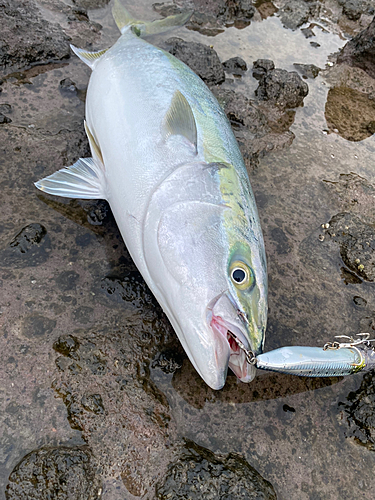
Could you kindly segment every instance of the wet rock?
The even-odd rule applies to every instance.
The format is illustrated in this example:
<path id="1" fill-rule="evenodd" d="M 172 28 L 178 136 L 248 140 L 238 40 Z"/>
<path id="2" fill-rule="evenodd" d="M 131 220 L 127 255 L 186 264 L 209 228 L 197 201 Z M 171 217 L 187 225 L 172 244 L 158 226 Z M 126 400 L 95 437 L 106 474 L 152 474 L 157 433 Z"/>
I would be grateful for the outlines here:
<path id="1" fill-rule="evenodd" d="M 8 114 L 11 113 L 12 109 L 11 105 L 9 104 L 3 103 L 1 104 L 0 105 L 0 113 L 4 113 Z"/>
<path id="2" fill-rule="evenodd" d="M 74 320 L 80 323 L 86 324 L 91 322 L 93 317 L 94 310 L 92 307 L 86 306 L 81 306 L 74 310 L 73 315 Z"/>
<path id="3" fill-rule="evenodd" d="M 37 313 L 25 317 L 22 322 L 22 334 L 28 338 L 37 337 L 47 336 L 52 332 L 56 325 L 56 321 L 49 318 L 43 316 Z"/>
<path id="4" fill-rule="evenodd" d="M 12 121 L 9 117 L 5 116 L 3 113 L 0 113 L 0 124 L 4 124 L 11 123 Z"/>
<path id="5" fill-rule="evenodd" d="M 338 134 L 349 141 L 360 141 L 372 135 L 372 124 L 375 114 L 375 102 L 369 94 L 347 87 L 342 86 L 332 88 L 329 90 L 325 107 L 325 116 L 329 129 L 337 131 Z"/>
<path id="6" fill-rule="evenodd" d="M 272 17 L 274 14 L 278 12 L 278 8 L 270 1 L 264 0 L 259 0 L 254 4 L 257 9 L 262 19 L 267 19 L 268 17 Z"/>
<path id="7" fill-rule="evenodd" d="M 339 0 L 338 2 L 343 8 L 343 14 L 345 14 L 348 18 L 349 19 L 355 21 L 359 20 L 361 16 L 363 11 L 363 7 L 362 3 L 364 3 L 360 0 Z"/>
<path id="8" fill-rule="evenodd" d="M 295 66 L 297 70 L 301 73 L 303 78 L 316 78 L 321 70 L 322 69 L 312 64 L 304 64 L 294 63 L 293 65 Z"/>
<path id="9" fill-rule="evenodd" d="M 294 119 L 294 113 L 289 111 L 285 112 L 279 108 L 262 102 L 251 100 L 242 94 L 231 90 L 222 89 L 221 87 L 214 87 L 213 92 L 222 106 L 229 119 L 238 142 L 246 165 L 249 169 L 256 168 L 259 156 L 275 149 L 281 149 L 290 145 L 295 135 L 288 130 Z"/>
<path id="10" fill-rule="evenodd" d="M 76 94 L 77 94 L 77 89 L 76 84 L 69 78 L 67 78 L 60 81 L 59 88 L 63 95 L 70 96 Z"/>
<path id="11" fill-rule="evenodd" d="M 27 65 L 32 63 L 54 59 L 64 59 L 70 57 L 69 39 L 60 26 L 43 19 L 37 6 L 34 0 L 1 0 L 0 5 L 0 23 L 2 27 L 0 34 L 0 66 Z"/>
<path id="12" fill-rule="evenodd" d="M 274 64 L 272 60 L 263 59 L 259 59 L 253 63 L 253 72 L 252 74 L 255 79 L 260 80 L 265 76 L 267 72 L 274 70 L 275 68 Z"/>
<path id="13" fill-rule="evenodd" d="M 109 275 L 102 280 L 101 285 L 101 290 L 109 297 L 113 300 L 126 306 L 124 307 L 138 309 L 141 307 L 155 307 L 159 310 L 155 299 L 138 271 L 130 272 L 123 276 Z"/>
<path id="14" fill-rule="evenodd" d="M 87 214 L 87 219 L 90 224 L 94 226 L 102 226 L 103 224 L 107 224 L 112 214 L 111 213 L 109 206 L 107 202 L 103 200 L 98 201 L 94 202 L 91 201 L 84 204 L 84 209 Z"/>
<path id="15" fill-rule="evenodd" d="M 299 0 L 289 0 L 279 11 L 279 16 L 284 27 L 294 30 L 300 26 L 308 21 L 310 16 L 314 14 L 316 10 L 316 2 L 303 1 Z"/>
<path id="16" fill-rule="evenodd" d="M 204 498 L 206 500 L 218 500 L 243 498 L 250 499 L 276 500 L 276 494 L 271 484 L 267 481 L 239 455 L 231 453 L 225 456 L 215 455 L 210 451 L 188 440 L 179 459 L 170 466 L 164 483 L 156 486 L 156 499 L 161 500 L 192 500 Z"/>
<path id="17" fill-rule="evenodd" d="M 5 493 L 6 500 L 49 500 L 53 499 L 66 500 L 95 500 L 101 497 L 101 486 L 93 465 L 90 450 L 85 447 L 79 448 L 57 447 L 55 448 L 42 448 L 26 455 L 9 476 L 9 481 Z"/>
<path id="18" fill-rule="evenodd" d="M 96 414 L 100 414 L 104 413 L 104 407 L 101 395 L 99 394 L 94 394 L 90 395 L 84 395 L 81 400 L 81 405 L 82 403 L 83 408 Z"/>
<path id="19" fill-rule="evenodd" d="M 79 347 L 79 342 L 77 338 L 71 335 L 64 335 L 59 337 L 57 341 L 53 345 L 53 349 L 64 356 L 74 359 L 78 359 L 78 355 L 76 353 Z"/>
<path id="20" fill-rule="evenodd" d="M 44 239 L 47 233 L 46 228 L 40 224 L 34 223 L 27 226 L 20 231 L 15 237 L 10 244 L 10 247 L 13 248 L 23 255 L 30 251 L 36 246 L 40 244 Z"/>
<path id="21" fill-rule="evenodd" d="M 215 50 L 203 44 L 195 42 L 187 42 L 179 38 L 170 38 L 165 43 L 166 49 L 173 55 L 189 66 L 207 85 L 216 85 L 224 82 L 225 78 L 224 68 Z"/>
<path id="22" fill-rule="evenodd" d="M 57 278 L 55 280 L 56 284 L 57 284 L 59 289 L 63 291 L 73 290 L 76 286 L 79 278 L 79 274 L 73 270 L 68 270 L 70 271 L 65 271 L 61 272 Z"/>
<path id="23" fill-rule="evenodd" d="M 105 7 L 109 2 L 111 0 L 73 0 L 73 3 L 79 7 L 80 7 L 87 10 L 88 9 L 96 9 Z"/>
<path id="24" fill-rule="evenodd" d="M 308 86 L 296 72 L 291 72 L 281 69 L 267 69 L 270 65 L 270 61 L 267 61 L 267 67 L 263 62 L 256 61 L 254 64 L 257 76 L 264 70 L 264 74 L 259 77 L 259 85 L 255 92 L 256 96 L 261 100 L 269 101 L 273 104 L 283 109 L 290 108 L 294 108 L 302 105 L 304 97 L 308 94 Z"/>
<path id="25" fill-rule="evenodd" d="M 153 360 L 152 364 L 152 368 L 160 368 L 163 372 L 169 374 L 175 372 L 182 367 L 183 354 L 176 353 L 176 348 L 172 351 L 166 351 L 159 353 L 157 357 Z"/>
<path id="26" fill-rule="evenodd" d="M 338 181 L 331 181 L 325 180 L 324 183 L 325 187 L 329 190 L 332 197 L 336 199 L 342 211 L 346 211 L 357 214 L 366 222 L 371 225 L 374 221 L 375 201 L 375 187 L 365 178 L 355 173 L 352 172 L 348 174 L 340 174 Z"/>
<path id="27" fill-rule="evenodd" d="M 302 28 L 301 31 L 305 37 L 306 38 L 310 38 L 314 36 L 315 36 L 315 34 L 311 28 Z"/>
<path id="28" fill-rule="evenodd" d="M 10 123 L 13 121 L 7 115 L 11 113 L 12 111 L 11 105 L 4 103 L 2 104 L 0 104 L 0 124 L 5 124 Z"/>
<path id="29" fill-rule="evenodd" d="M 369 26 L 362 32 L 347 43 L 340 53 L 337 59 L 337 63 L 343 63 L 360 68 L 367 72 L 372 78 L 375 78 L 375 17 Z"/>
<path id="30" fill-rule="evenodd" d="M 9 246 L 0 252 L 1 264 L 5 267 L 9 265 L 16 268 L 20 268 L 32 266 L 37 266 L 43 263 L 48 259 L 49 253 L 51 250 L 51 242 L 45 227 L 37 223 L 33 223 L 24 227 L 13 239 L 10 243 Z"/>
<path id="31" fill-rule="evenodd" d="M 350 213 L 339 213 L 332 218 L 329 222 L 330 226 L 326 231 L 333 241 L 339 244 L 341 258 L 350 271 L 360 278 L 371 282 L 375 281 L 375 230 L 373 226 L 365 223 L 358 217 Z"/>
<path id="32" fill-rule="evenodd" d="M 360 388 L 356 391 L 349 394 L 346 402 L 339 402 L 339 408 L 343 411 L 344 422 L 347 428 L 346 432 L 347 436 L 353 438 L 355 442 L 367 448 L 372 451 L 375 451 L 375 414 L 374 410 L 375 404 L 375 381 L 374 374 L 370 372 L 364 375 Z"/>
<path id="33" fill-rule="evenodd" d="M 62 341 L 63 347 L 60 352 L 68 351 L 65 364 L 59 359 L 59 371 L 53 383 L 53 387 L 66 406 L 71 427 L 82 431 L 82 435 L 89 445 L 104 474 L 114 475 L 122 479 L 124 485 L 132 495 L 141 496 L 158 480 L 163 477 L 169 463 L 173 458 L 173 444 L 178 442 L 174 423 L 171 419 L 167 399 L 157 388 L 150 379 L 146 357 L 155 355 L 155 342 L 149 337 L 142 347 L 138 347 L 134 337 L 140 337 L 147 330 L 158 336 L 157 329 L 164 330 L 164 340 L 167 324 L 159 324 L 155 312 L 153 321 L 143 323 L 143 310 L 140 314 L 141 321 L 134 319 L 129 315 L 120 330 L 112 326 L 99 333 L 86 333 L 78 338 L 79 347 L 73 342 L 75 361 L 71 360 L 71 352 L 64 347 L 66 338 Z"/>
<path id="34" fill-rule="evenodd" d="M 353 299 L 353 301 L 356 307 L 360 309 L 364 309 L 366 307 L 367 303 L 366 299 L 363 298 L 359 296 L 354 296 Z"/>
<path id="35" fill-rule="evenodd" d="M 276 227 L 271 230 L 271 234 L 272 240 L 276 245 L 276 252 L 280 255 L 289 253 L 291 250 L 291 246 L 287 237 L 284 231 L 280 227 Z"/>
<path id="36" fill-rule="evenodd" d="M 242 58 L 238 57 L 233 57 L 223 63 L 224 68 L 227 73 L 230 73 L 239 76 L 243 75 L 244 72 L 247 71 L 247 67 L 246 63 Z"/>
<path id="37" fill-rule="evenodd" d="M 178 2 L 160 3 L 153 4 L 154 9 L 161 15 L 165 17 L 179 13 L 183 11 L 194 11 L 187 25 L 188 28 L 209 36 L 213 36 L 223 31 L 224 26 L 235 26 L 238 28 L 243 28 L 249 25 L 255 13 L 255 8 L 250 0 L 233 0 L 229 2 L 226 0 L 185 0 Z"/>
<path id="38" fill-rule="evenodd" d="M 86 10 L 81 8 L 75 8 L 77 9 L 72 9 L 71 13 L 68 17 L 68 20 L 73 21 L 77 20 L 78 21 L 84 21 L 89 22 L 89 18 Z"/>

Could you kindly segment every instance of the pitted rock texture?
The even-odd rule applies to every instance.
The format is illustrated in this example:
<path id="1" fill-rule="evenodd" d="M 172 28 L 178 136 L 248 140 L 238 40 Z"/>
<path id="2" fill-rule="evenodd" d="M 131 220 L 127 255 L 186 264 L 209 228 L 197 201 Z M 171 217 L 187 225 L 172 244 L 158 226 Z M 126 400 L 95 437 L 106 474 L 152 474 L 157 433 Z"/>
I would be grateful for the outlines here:
<path id="1" fill-rule="evenodd" d="M 23 228 L 18 234 L 16 234 L 7 247 L 0 251 L 0 254 L 3 265 L 11 265 L 18 268 L 33 266 L 37 266 L 45 262 L 48 258 L 51 251 L 51 242 L 47 233 L 47 229 L 42 225 L 38 223 L 31 223 Z"/>
<path id="2" fill-rule="evenodd" d="M 332 88 L 329 90 L 325 107 L 325 116 L 329 129 L 335 131 L 346 140 L 355 142 L 363 140 L 371 136 L 375 133 L 375 102 L 372 95 L 344 86 Z"/>
<path id="3" fill-rule="evenodd" d="M 46 21 L 41 15 L 36 3 L 32 0 L 0 0 L 0 23 L 2 27 L 0 34 L 0 66 L 27 65 L 40 61 L 44 61 L 52 59 L 65 59 L 70 57 L 69 38 L 64 32 L 59 25 Z"/>
<path id="4" fill-rule="evenodd" d="M 187 42 L 179 38 L 170 38 L 165 43 L 166 49 L 173 55 L 189 66 L 207 85 L 215 85 L 224 82 L 225 78 L 224 68 L 215 50 L 206 45 L 194 42 Z"/>
<path id="5" fill-rule="evenodd" d="M 259 60 L 254 63 L 257 79 L 259 79 L 259 85 L 255 92 L 256 96 L 261 100 L 268 101 L 277 106 L 283 109 L 298 107 L 303 104 L 303 100 L 308 93 L 308 85 L 301 78 L 297 72 L 289 72 L 279 68 L 274 69 L 272 61 L 264 60 Z"/>
<path id="6" fill-rule="evenodd" d="M 311 1 L 307 0 L 288 0 L 282 7 L 279 11 L 278 14 L 284 26 L 285 27 L 294 30 L 296 29 L 308 21 L 311 16 L 315 14 L 317 10 L 318 2 Z"/>
<path id="7" fill-rule="evenodd" d="M 375 16 L 370 25 L 363 31 L 347 43 L 340 53 L 337 59 L 337 63 L 343 63 L 360 68 L 367 72 L 372 78 L 375 78 Z"/>
<path id="8" fill-rule="evenodd" d="M 375 451 L 375 415 L 374 411 L 375 397 L 375 385 L 374 374 L 370 372 L 364 375 L 362 383 L 357 391 L 349 393 L 345 402 L 339 402 L 339 408 L 343 411 L 344 423 L 347 427 L 346 432 L 347 437 L 353 438 L 356 442 L 372 451 Z"/>
<path id="9" fill-rule="evenodd" d="M 154 9 L 164 17 L 182 12 L 187 10 L 192 11 L 192 16 L 187 24 L 188 28 L 209 36 L 213 36 L 224 31 L 224 27 L 231 26 L 235 26 L 241 28 L 248 26 L 256 11 L 256 10 L 251 0 L 184 0 L 181 2 L 175 2 L 157 3 L 153 4 Z"/>
<path id="10" fill-rule="evenodd" d="M 360 278 L 371 282 L 375 281 L 375 229 L 373 224 L 370 225 L 365 223 L 358 217 L 350 213 L 339 213 L 330 220 L 327 233 L 340 247 L 340 254 L 343 261 L 348 268 Z"/>
<path id="11" fill-rule="evenodd" d="M 101 482 L 95 471 L 90 450 L 86 447 L 60 447 L 50 448 L 46 447 L 32 452 L 25 456 L 14 469 L 10 475 L 5 494 L 7 500 L 98 500 L 101 496 Z"/>
<path id="12" fill-rule="evenodd" d="M 170 465 L 164 484 L 156 487 L 156 500 L 199 500 L 203 498 L 207 500 L 229 500 L 233 499 L 276 500 L 276 494 L 271 484 L 267 481 L 239 455 L 232 453 L 226 456 L 218 456 L 188 440 L 181 455 L 176 462 Z"/>
<path id="13" fill-rule="evenodd" d="M 236 75 L 234 76 L 239 76 L 243 75 L 246 70 L 247 72 L 247 65 L 245 61 L 241 58 L 239 57 L 233 57 L 224 62 L 223 65 L 226 72 L 229 73 Z"/>

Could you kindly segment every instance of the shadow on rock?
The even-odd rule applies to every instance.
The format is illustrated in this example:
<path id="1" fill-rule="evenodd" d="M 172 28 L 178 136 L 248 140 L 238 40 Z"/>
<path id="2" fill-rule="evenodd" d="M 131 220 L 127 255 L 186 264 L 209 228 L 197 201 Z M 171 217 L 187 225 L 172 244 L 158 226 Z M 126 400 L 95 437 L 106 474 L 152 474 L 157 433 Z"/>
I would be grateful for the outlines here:
<path id="1" fill-rule="evenodd" d="M 288 396 L 329 386 L 335 384 L 343 378 L 311 378 L 295 377 L 283 374 L 271 373 L 263 374 L 260 370 L 254 381 L 248 384 L 239 383 L 237 378 L 229 372 L 226 383 L 223 389 L 219 391 L 215 391 L 210 388 L 204 383 L 188 360 L 184 360 L 181 370 L 177 370 L 174 375 L 172 380 L 172 384 L 174 388 L 183 399 L 195 408 L 202 409 L 206 403 L 215 404 L 224 402 L 240 404 L 265 400 L 282 398 Z"/>
<path id="2" fill-rule="evenodd" d="M 276 494 L 272 485 L 267 481 L 239 455 L 231 453 L 225 456 L 215 454 L 191 441 L 187 441 L 183 450 L 177 461 L 169 466 L 164 484 L 156 486 L 156 499 L 161 500 L 196 500 L 204 498 L 206 500 L 227 500 L 237 498 L 276 500 Z"/>

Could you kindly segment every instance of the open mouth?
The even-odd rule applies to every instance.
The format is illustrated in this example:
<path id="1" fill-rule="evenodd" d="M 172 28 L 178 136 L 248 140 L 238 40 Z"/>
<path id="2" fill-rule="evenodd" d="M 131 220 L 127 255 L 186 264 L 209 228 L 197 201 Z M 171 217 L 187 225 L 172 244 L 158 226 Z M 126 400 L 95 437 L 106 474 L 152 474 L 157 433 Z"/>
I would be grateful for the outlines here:
<path id="1" fill-rule="evenodd" d="M 254 378 L 255 372 L 254 367 L 248 364 L 246 357 L 245 351 L 241 349 L 236 341 L 233 337 L 230 332 L 233 332 L 237 338 L 241 341 L 244 346 L 248 349 L 249 345 L 247 340 L 241 331 L 235 326 L 228 323 L 219 316 L 214 315 L 211 311 L 210 326 L 215 335 L 219 335 L 225 338 L 228 344 L 230 351 L 229 361 L 228 366 L 241 381 L 245 382 L 249 382 Z"/>

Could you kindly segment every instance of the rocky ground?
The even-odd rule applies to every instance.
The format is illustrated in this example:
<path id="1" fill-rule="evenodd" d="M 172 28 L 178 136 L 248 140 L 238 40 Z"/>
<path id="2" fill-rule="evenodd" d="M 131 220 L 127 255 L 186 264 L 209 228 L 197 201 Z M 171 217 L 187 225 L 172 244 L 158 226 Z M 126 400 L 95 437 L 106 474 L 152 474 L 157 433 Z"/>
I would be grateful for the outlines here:
<path id="1" fill-rule="evenodd" d="M 0 227 L 0 348 L 0 499 L 177 499 L 198 498 L 217 499 L 258 498 L 332 499 L 360 491 L 363 498 L 372 499 L 374 452 L 373 378 L 371 374 L 343 382 L 334 379 L 308 380 L 272 375 L 259 377 L 250 385 L 238 384 L 231 375 L 223 391 L 215 392 L 206 387 L 191 367 L 162 311 L 132 263 L 106 202 L 55 199 L 36 192 L 32 182 L 91 153 L 83 129 L 85 94 L 90 71 L 71 55 L 68 43 L 94 50 L 110 37 L 110 28 L 95 21 L 97 9 L 106 9 L 107 0 L 75 0 L 69 4 L 59 0 L 0 0 L 0 117 L 2 212 Z M 142 4 L 147 15 L 170 15 L 187 9 L 195 11 L 186 28 L 160 41 L 160 45 L 190 66 L 210 87 L 225 110 L 241 148 L 255 191 L 266 241 L 270 281 L 269 349 L 295 343 L 322 344 L 328 332 L 375 331 L 373 285 L 375 279 L 374 186 L 370 167 L 356 168 L 352 161 L 333 169 L 324 160 L 314 169 L 303 171 L 303 160 L 310 164 L 327 146 L 319 142 L 299 149 L 302 110 L 314 91 L 320 96 L 315 79 L 329 88 L 323 105 L 324 137 L 338 150 L 370 140 L 375 131 L 374 95 L 375 57 L 373 9 L 372 1 L 225 1 L 177 0 L 172 3 Z M 230 27 L 239 30 L 277 15 L 286 32 L 298 31 L 319 51 L 316 32 L 334 33 L 352 40 L 323 68 L 298 60 L 291 72 L 268 58 L 242 60 L 237 53 L 222 61 L 210 42 Z M 243 82 L 251 80 L 256 87 L 252 94 Z M 355 155 L 367 158 L 361 148 Z"/>

